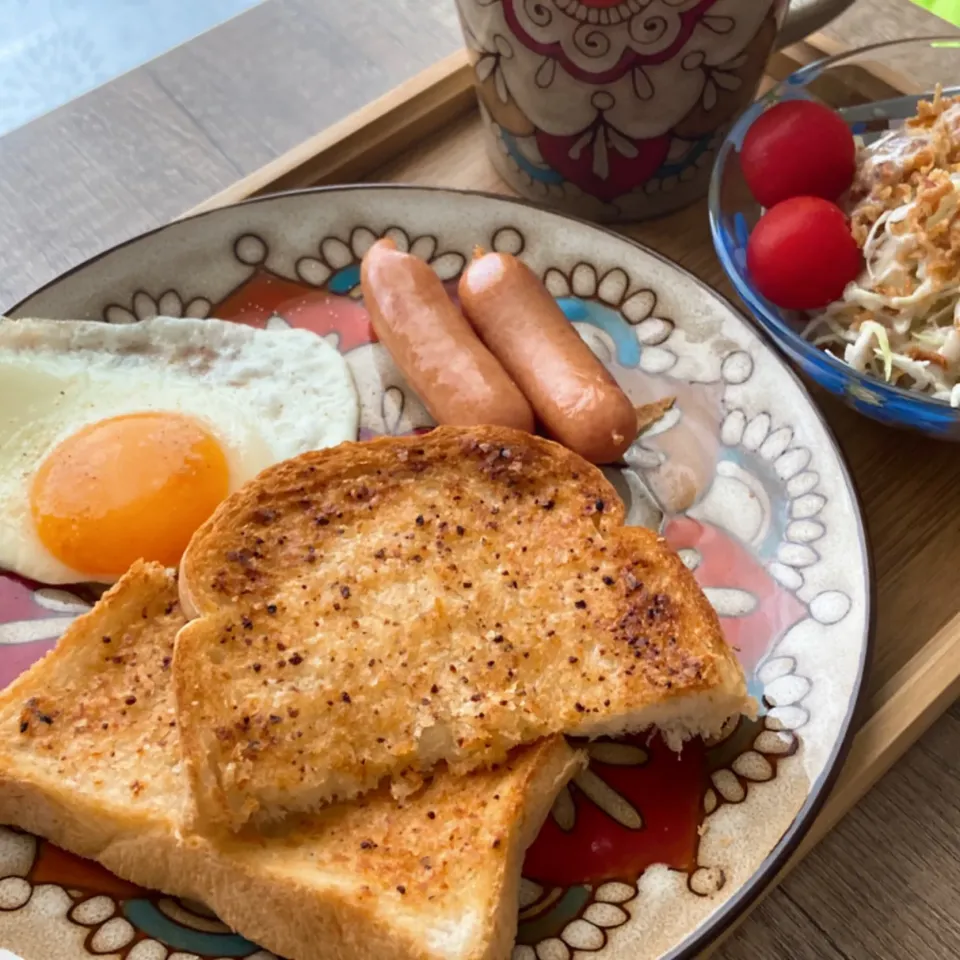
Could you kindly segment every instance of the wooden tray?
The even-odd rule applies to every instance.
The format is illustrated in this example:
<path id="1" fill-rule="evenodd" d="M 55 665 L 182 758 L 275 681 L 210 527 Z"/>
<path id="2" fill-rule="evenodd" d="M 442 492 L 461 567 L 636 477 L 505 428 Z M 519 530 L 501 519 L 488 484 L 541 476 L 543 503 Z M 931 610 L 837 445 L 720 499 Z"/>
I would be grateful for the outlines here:
<path id="1" fill-rule="evenodd" d="M 955 590 L 956 531 L 960 530 L 960 459 L 956 447 L 889 430 L 859 416 L 817 389 L 813 391 L 843 448 L 860 493 L 872 546 L 877 591 L 875 653 L 860 727 L 840 778 L 819 817 L 776 883 L 819 841 L 960 694 L 960 594 Z M 188 215 L 267 193 L 313 185 L 363 181 L 404 182 L 510 193 L 486 161 L 466 52 L 449 57 L 190 211 Z M 728 296 L 735 299 L 713 250 L 704 202 L 666 218 L 626 229 L 622 232 L 664 253 Z M 772 58 L 766 80 L 768 86 L 803 64 L 838 51 L 836 43 L 818 35 Z M 849 88 L 869 99 L 921 89 L 903 75 L 857 70 L 844 79 Z"/>

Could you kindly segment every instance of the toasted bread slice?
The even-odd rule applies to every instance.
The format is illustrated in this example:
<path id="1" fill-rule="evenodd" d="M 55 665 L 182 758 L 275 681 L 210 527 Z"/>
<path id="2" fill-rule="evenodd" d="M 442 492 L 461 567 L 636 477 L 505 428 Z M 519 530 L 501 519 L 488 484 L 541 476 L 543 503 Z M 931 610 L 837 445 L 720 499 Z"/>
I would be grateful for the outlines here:
<path id="1" fill-rule="evenodd" d="M 179 817 L 188 793 L 181 767 L 170 670 L 175 634 L 183 624 L 174 577 L 155 565 L 137 564 L 88 614 L 73 624 L 54 651 L 0 694 L 0 821 L 44 836 L 66 849 L 97 861 L 130 882 L 206 902 L 224 921 L 255 942 L 293 960 L 506 960 L 516 929 L 521 860 L 560 787 L 581 765 L 580 756 L 558 737 L 515 752 L 500 769 L 459 779 L 442 772 L 414 799 L 398 804 L 387 791 L 282 824 L 265 835 L 232 835 L 219 842 L 185 834 Z"/>
<path id="2" fill-rule="evenodd" d="M 179 636 L 173 670 L 185 760 L 198 806 L 198 825 L 239 827 L 252 816 L 261 821 L 356 796 L 392 776 L 397 796 L 418 786 L 419 775 L 443 760 L 458 774 L 501 761 L 515 746 L 561 732 L 588 737 L 637 731 L 656 724 L 675 745 L 692 734 L 714 735 L 731 716 L 749 708 L 742 670 L 724 641 L 717 616 L 687 568 L 653 531 L 624 527 L 624 506 L 599 470 L 555 443 L 505 428 L 441 428 L 425 436 L 349 444 L 296 458 L 269 469 L 223 504 L 189 545 L 181 567 L 181 598 L 195 619 Z"/>

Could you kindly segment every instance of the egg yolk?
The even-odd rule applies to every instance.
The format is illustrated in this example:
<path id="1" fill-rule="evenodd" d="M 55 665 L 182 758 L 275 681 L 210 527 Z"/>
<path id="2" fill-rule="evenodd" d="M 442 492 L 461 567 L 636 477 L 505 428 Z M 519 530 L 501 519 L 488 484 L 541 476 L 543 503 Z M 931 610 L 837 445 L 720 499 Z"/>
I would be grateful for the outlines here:
<path id="1" fill-rule="evenodd" d="M 30 499 L 32 517 L 41 542 L 57 559 L 80 573 L 91 576 L 119 576 L 140 558 L 176 566 L 192 534 L 211 514 L 228 492 L 229 474 L 226 456 L 215 438 L 196 420 L 177 413 L 157 412 L 119 416 L 87 426 L 60 443 L 42 463 L 33 480 Z"/>

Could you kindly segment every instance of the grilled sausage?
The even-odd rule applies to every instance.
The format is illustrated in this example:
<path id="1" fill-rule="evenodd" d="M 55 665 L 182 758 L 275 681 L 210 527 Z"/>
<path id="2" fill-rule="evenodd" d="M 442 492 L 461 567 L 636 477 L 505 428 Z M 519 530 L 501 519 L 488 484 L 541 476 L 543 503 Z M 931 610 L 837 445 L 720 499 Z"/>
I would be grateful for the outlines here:
<path id="1" fill-rule="evenodd" d="M 465 426 L 476 425 L 498 425 L 534 432 L 534 416 L 530 405 L 496 358 L 486 348 L 451 299 L 431 267 L 416 256 L 399 251 L 393 241 L 385 238 L 374 243 L 364 256 L 361 268 L 361 282 L 364 301 L 377 336 L 437 423 Z"/>
<path id="2" fill-rule="evenodd" d="M 458 286 L 462 309 L 482 340 L 525 394 L 540 421 L 554 438 L 584 458 L 598 464 L 617 462 L 639 433 L 637 415 L 630 400 L 585 343 L 538 278 L 525 264 L 509 254 L 491 253 L 475 258 L 463 273 Z"/>

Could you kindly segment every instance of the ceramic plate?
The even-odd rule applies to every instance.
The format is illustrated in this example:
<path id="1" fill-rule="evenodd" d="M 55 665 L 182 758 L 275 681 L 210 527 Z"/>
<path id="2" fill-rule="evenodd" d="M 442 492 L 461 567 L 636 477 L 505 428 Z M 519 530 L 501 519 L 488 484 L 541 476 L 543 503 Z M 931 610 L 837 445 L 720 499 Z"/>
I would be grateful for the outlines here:
<path id="1" fill-rule="evenodd" d="M 520 254 L 537 271 L 581 334 L 637 404 L 675 395 L 676 408 L 628 451 L 625 468 L 607 471 L 629 507 L 629 522 L 657 526 L 697 576 L 717 610 L 762 706 L 759 719 L 731 726 L 717 742 L 688 744 L 679 758 L 650 736 L 591 747 L 592 767 L 562 793 L 525 862 L 516 960 L 567 960 L 574 954 L 605 960 L 690 957 L 717 935 L 760 891 L 809 826 L 848 743 L 869 647 L 870 577 L 862 519 L 845 466 L 811 399 L 782 362 L 723 299 L 674 265 L 613 233 L 506 199 L 420 188 L 332 188 L 262 199 L 173 224 L 121 246 L 52 283 L 16 308 L 16 315 L 132 322 L 158 314 L 225 318 L 256 326 L 305 327 L 329 339 L 347 356 L 362 397 L 362 437 L 428 428 L 427 414 L 373 337 L 358 291 L 359 260 L 373 241 L 385 233 L 429 262 L 451 289 L 474 245 Z M 32 837 L 0 828 L 0 943 L 30 960 L 75 960 L 108 953 L 132 960 L 270 957 L 220 925 L 205 909 L 129 885 Z M 88 588 L 51 589 L 6 575 L 0 582 L 0 682 L 5 684 L 52 646 L 63 627 L 95 598 Z"/>

